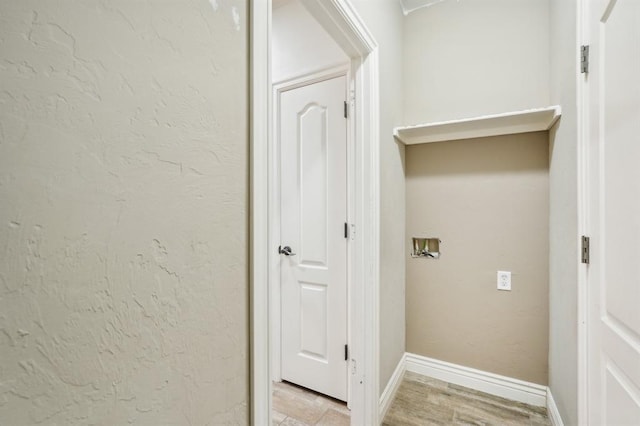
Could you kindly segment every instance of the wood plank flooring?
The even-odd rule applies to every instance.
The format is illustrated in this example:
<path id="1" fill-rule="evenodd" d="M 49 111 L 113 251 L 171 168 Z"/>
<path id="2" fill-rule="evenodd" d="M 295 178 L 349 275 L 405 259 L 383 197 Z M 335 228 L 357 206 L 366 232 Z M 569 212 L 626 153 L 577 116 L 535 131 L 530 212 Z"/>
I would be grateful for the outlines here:
<path id="1" fill-rule="evenodd" d="M 535 426 L 550 425 L 546 408 L 533 406 L 509 400 L 423 376 L 413 373 L 407 372 L 404 378 L 383 422 L 383 426 L 470 425 L 498 425 L 502 426 L 519 425 Z"/>
<path id="2" fill-rule="evenodd" d="M 550 426 L 546 408 L 532 406 L 498 397 L 416 374 L 407 372 L 383 422 L 383 426 L 469 425 L 494 426 Z M 348 426 L 350 422 L 350 412 L 344 403 L 292 384 L 284 382 L 273 384 L 273 425 L 294 426 Z"/>

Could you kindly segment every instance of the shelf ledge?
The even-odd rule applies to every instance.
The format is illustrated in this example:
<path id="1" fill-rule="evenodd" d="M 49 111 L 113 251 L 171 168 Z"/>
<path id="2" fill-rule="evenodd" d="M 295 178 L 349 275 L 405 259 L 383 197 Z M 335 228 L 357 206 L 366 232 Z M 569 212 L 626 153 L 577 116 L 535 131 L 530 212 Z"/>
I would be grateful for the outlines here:
<path id="1" fill-rule="evenodd" d="M 549 130 L 554 125 L 561 115 L 561 107 L 557 105 L 544 108 L 525 110 L 465 119 L 428 123 L 411 126 L 398 127 L 394 128 L 394 137 L 405 145 L 428 143 L 503 135 Z"/>

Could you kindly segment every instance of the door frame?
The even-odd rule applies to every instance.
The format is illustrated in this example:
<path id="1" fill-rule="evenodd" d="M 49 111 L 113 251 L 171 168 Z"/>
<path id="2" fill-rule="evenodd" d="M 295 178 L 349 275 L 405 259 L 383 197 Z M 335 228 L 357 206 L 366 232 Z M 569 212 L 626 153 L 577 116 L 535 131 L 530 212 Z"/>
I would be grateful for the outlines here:
<path id="1" fill-rule="evenodd" d="M 352 108 L 354 158 L 353 207 L 352 222 L 355 226 L 355 238 L 352 242 L 353 254 L 350 311 L 353 315 L 349 377 L 352 425 L 379 424 L 379 211 L 379 102 L 378 49 L 377 44 L 348 0 L 301 0 L 305 7 L 332 37 L 351 59 L 354 96 Z M 265 419 L 271 423 L 271 353 L 269 295 L 269 244 L 269 151 L 272 147 L 272 84 L 270 75 L 271 55 L 271 0 L 251 0 L 250 5 L 250 157 L 249 162 L 250 186 L 250 270 L 250 347 L 251 415 L 253 424 L 264 424 Z"/>
<path id="2" fill-rule="evenodd" d="M 280 95 L 284 92 L 335 78 L 344 76 L 347 84 L 345 88 L 345 100 L 350 99 L 353 85 L 350 63 L 338 66 L 273 83 L 272 100 L 273 122 L 272 137 L 268 154 L 270 167 L 269 176 L 269 247 L 275 247 L 281 245 L 281 216 L 280 169 L 279 164 L 281 152 L 278 129 L 276 124 L 279 120 L 279 103 Z M 269 260 L 269 286 L 270 294 L 269 298 L 271 357 L 271 374 L 272 380 L 281 381 L 281 332 L 282 328 L 281 313 L 281 255 L 272 249 L 268 252 Z M 346 191 L 347 195 L 347 216 L 344 220 L 352 224 L 353 200 L 353 138 L 351 120 L 346 123 L 347 133 L 346 137 L 347 151 Z M 352 251 L 351 244 L 347 244 L 347 325 L 347 345 L 351 341 L 350 326 L 351 322 L 350 295 L 352 276 Z M 348 391 L 347 403 L 350 399 L 349 390 L 347 385 Z"/>
<path id="3" fill-rule="evenodd" d="M 577 345 L 577 414 L 578 424 L 588 424 L 588 419 L 589 359 L 588 354 L 589 314 L 588 265 L 581 262 L 581 252 L 582 236 L 590 236 L 590 195 L 589 150 L 590 145 L 589 136 L 590 111 L 589 102 L 589 78 L 588 73 L 582 74 L 579 52 L 582 45 L 590 45 L 589 19 L 590 13 L 589 6 L 589 0 L 576 0 L 576 37 L 577 43 L 575 60 L 577 120 L 577 189 L 577 233 L 576 237 L 577 257 Z"/>

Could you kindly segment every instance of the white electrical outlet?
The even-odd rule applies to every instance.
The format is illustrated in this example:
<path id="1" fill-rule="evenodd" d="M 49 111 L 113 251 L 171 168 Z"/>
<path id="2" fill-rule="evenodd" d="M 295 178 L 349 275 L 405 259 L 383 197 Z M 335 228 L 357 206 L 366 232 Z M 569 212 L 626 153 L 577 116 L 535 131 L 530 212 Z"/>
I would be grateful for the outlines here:
<path id="1" fill-rule="evenodd" d="M 510 291 L 511 289 L 511 272 L 509 271 L 497 271 L 497 289 L 500 290 Z"/>

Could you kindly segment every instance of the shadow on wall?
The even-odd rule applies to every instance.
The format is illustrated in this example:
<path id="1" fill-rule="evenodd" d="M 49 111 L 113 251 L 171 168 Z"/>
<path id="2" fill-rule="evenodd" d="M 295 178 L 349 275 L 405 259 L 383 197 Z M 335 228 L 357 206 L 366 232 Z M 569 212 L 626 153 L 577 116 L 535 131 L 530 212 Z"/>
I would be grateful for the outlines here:
<path id="1" fill-rule="evenodd" d="M 425 159 L 424 167 L 413 166 L 406 169 L 406 177 L 437 175 L 466 175 L 473 174 L 484 175 L 536 171 L 547 172 L 549 165 L 548 149 L 546 147 L 548 139 L 546 132 L 536 132 L 518 136 L 510 135 L 434 143 L 427 145 L 416 145 L 407 147 L 407 157 L 414 159 L 415 156 L 428 155 L 440 159 L 445 157 L 447 161 L 429 161 Z M 525 140 L 532 140 L 537 138 L 542 140 L 532 142 L 546 145 L 544 149 L 538 149 L 530 143 L 521 142 Z M 515 142 L 514 138 L 519 138 Z"/>

